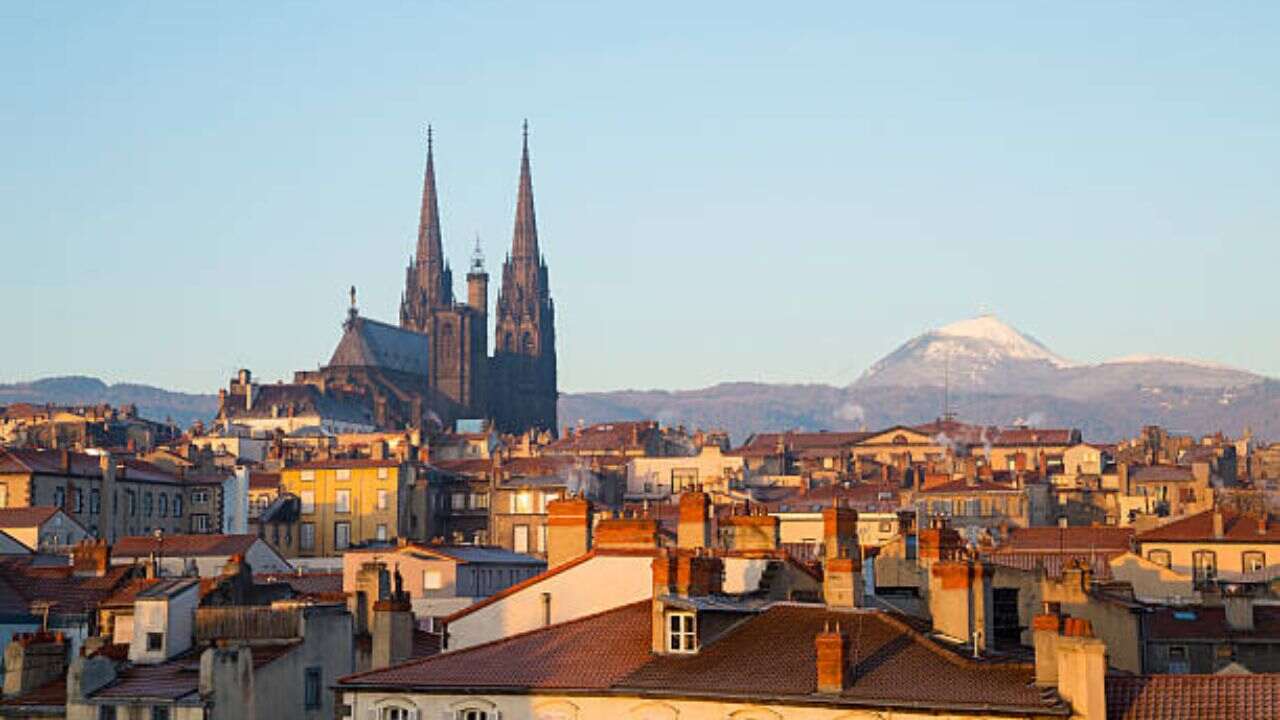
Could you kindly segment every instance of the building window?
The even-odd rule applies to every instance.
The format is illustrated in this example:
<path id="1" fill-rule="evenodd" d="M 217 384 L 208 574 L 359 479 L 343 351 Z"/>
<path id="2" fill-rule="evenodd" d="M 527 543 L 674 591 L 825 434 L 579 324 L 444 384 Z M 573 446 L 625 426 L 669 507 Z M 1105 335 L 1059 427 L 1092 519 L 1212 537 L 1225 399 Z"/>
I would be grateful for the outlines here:
<path id="1" fill-rule="evenodd" d="M 126 494 L 128 510 L 130 516 L 136 516 L 138 509 L 136 492 L 132 490 L 127 490 Z"/>
<path id="2" fill-rule="evenodd" d="M 459 720 L 490 720 L 488 712 L 484 710 L 474 709 L 467 709 L 459 712 L 458 716 Z"/>
<path id="3" fill-rule="evenodd" d="M 315 527 L 314 523 L 302 523 L 300 526 L 300 549 L 306 551 L 314 550 L 315 546 Z"/>
<path id="4" fill-rule="evenodd" d="M 389 506 L 389 495 L 388 491 L 384 489 L 377 490 L 377 510 L 387 510 Z"/>
<path id="5" fill-rule="evenodd" d="M 209 517 L 205 514 L 196 514 L 191 516 L 193 531 L 200 533 L 207 532 L 209 528 Z"/>
<path id="6" fill-rule="evenodd" d="M 98 720 L 117 720 L 116 706 L 106 705 L 99 706 L 97 716 Z"/>
<path id="7" fill-rule="evenodd" d="M 383 480 L 388 479 L 389 475 L 389 468 L 385 467 L 379 467 L 377 470 L 377 478 Z"/>
<path id="8" fill-rule="evenodd" d="M 168 706 L 152 706 L 150 716 L 151 720 L 170 720 L 170 712 Z"/>
<path id="9" fill-rule="evenodd" d="M 143 513 L 145 517 L 150 517 L 153 512 L 154 499 L 152 493 L 146 491 L 143 496 Z"/>
<path id="10" fill-rule="evenodd" d="M 381 541 L 387 540 L 388 534 L 387 524 L 377 524 L 375 532 L 375 539 Z"/>
<path id="11" fill-rule="evenodd" d="M 158 515 L 165 518 L 168 514 L 168 495 L 161 493 L 158 497 Z"/>
<path id="12" fill-rule="evenodd" d="M 1245 573 L 1257 573 L 1265 570 L 1266 566 L 1265 554 L 1260 551 L 1245 551 L 1242 555 L 1242 567 Z"/>
<path id="13" fill-rule="evenodd" d="M 696 651 L 696 615 L 691 612 L 672 612 L 667 615 L 667 648 L 669 652 L 678 653 L 691 653 Z"/>
<path id="14" fill-rule="evenodd" d="M 7 485 L 0 485 L 0 508 L 4 508 L 8 507 L 7 499 L 8 495 L 8 489 Z M 96 493 L 97 491 L 93 491 Z"/>
<path id="15" fill-rule="evenodd" d="M 335 493 L 334 512 L 339 513 L 351 513 L 351 490 L 337 490 Z"/>
<path id="16" fill-rule="evenodd" d="M 681 493 L 687 490 L 692 490 L 696 488 L 698 481 L 698 472 L 696 468 L 681 468 L 672 470 L 671 475 L 672 493 Z"/>
<path id="17" fill-rule="evenodd" d="M 315 481 L 315 474 L 314 470 L 303 470 L 300 474 L 300 479 L 303 481 Z"/>
<path id="18" fill-rule="evenodd" d="M 529 549 L 529 526 L 521 524 L 513 526 L 513 548 L 516 553 L 527 553 Z"/>
<path id="19" fill-rule="evenodd" d="M 163 647 L 163 633 L 151 632 L 146 633 L 146 647 L 147 651 L 152 652 L 161 651 Z"/>
<path id="20" fill-rule="evenodd" d="M 1166 550 L 1150 550 L 1148 553 L 1147 558 L 1150 562 L 1167 568 L 1171 567 L 1171 553 Z"/>
<path id="21" fill-rule="evenodd" d="M 1190 671 L 1189 663 L 1187 657 L 1187 648 L 1184 646 L 1170 646 L 1168 650 L 1168 661 L 1166 670 L 1170 674 L 1188 674 Z"/>
<path id="22" fill-rule="evenodd" d="M 304 701 L 306 709 L 315 709 L 321 707 L 321 669 L 318 667 L 310 667 L 305 669 L 304 682 Z"/>
<path id="23" fill-rule="evenodd" d="M 208 502 L 208 490 L 197 490 L 192 492 L 191 499 L 193 504 L 204 504 Z"/>
<path id="24" fill-rule="evenodd" d="M 1211 582 L 1217 577 L 1216 552 L 1207 550 L 1197 550 L 1192 553 L 1194 580 L 1199 583 Z"/>
<path id="25" fill-rule="evenodd" d="M 514 514 L 529 514 L 533 513 L 533 498 L 532 494 L 526 491 L 522 491 L 513 494 L 511 497 L 511 512 Z"/>
<path id="26" fill-rule="evenodd" d="M 338 469 L 335 474 L 336 476 L 336 480 L 342 481 L 346 481 L 351 479 L 351 473 L 350 469 Z"/>
<path id="27" fill-rule="evenodd" d="M 442 589 L 443 585 L 442 572 L 434 570 L 425 570 L 423 573 L 423 591 L 429 591 Z"/>
<path id="28" fill-rule="evenodd" d="M 487 509 L 489 505 L 489 497 L 487 493 L 473 493 L 471 496 L 471 504 L 473 509 Z"/>
<path id="29" fill-rule="evenodd" d="M 343 521 L 334 523 L 334 545 L 336 550 L 344 550 L 350 547 L 351 538 L 350 535 L 350 522 Z"/>
<path id="30" fill-rule="evenodd" d="M 75 513 L 83 513 L 84 509 L 84 491 L 81 489 L 73 489 L 74 503 L 73 505 Z"/>
<path id="31" fill-rule="evenodd" d="M 467 503 L 467 495 L 464 493 L 453 493 L 451 497 L 451 508 L 454 510 L 462 510 L 466 509 Z"/>
<path id="32" fill-rule="evenodd" d="M 64 487 L 56 487 L 54 490 L 54 496 L 53 505 L 58 508 L 63 508 L 65 505 L 66 492 Z"/>
<path id="33" fill-rule="evenodd" d="M 182 517 L 183 507 L 183 500 L 181 495 L 175 495 L 173 499 L 173 504 L 172 511 L 173 517 L 178 518 Z"/>
<path id="34" fill-rule="evenodd" d="M 89 504 L 90 510 L 90 514 L 99 514 L 101 506 L 101 494 L 99 489 L 92 489 L 90 492 L 90 499 Z M 1 487 L 0 490 L 4 490 Z M 0 506 L 4 506 L 1 503 Z"/>
<path id="35" fill-rule="evenodd" d="M 383 707 L 378 716 L 378 720 L 411 720 L 415 717 L 410 709 L 397 706 Z"/>
<path id="36" fill-rule="evenodd" d="M 537 527 L 536 546 L 536 551 L 540 553 L 546 552 L 547 538 L 547 525 L 541 525 Z"/>
<path id="37" fill-rule="evenodd" d="M 311 514 L 315 512 L 315 496 L 314 491 L 305 490 L 300 492 L 299 498 L 300 496 L 301 513 L 306 514 Z"/>

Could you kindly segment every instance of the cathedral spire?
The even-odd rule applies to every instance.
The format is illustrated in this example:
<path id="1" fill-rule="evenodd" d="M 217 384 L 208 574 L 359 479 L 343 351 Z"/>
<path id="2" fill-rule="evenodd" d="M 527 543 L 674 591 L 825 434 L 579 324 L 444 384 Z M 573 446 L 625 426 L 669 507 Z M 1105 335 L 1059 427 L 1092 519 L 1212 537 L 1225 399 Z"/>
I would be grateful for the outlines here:
<path id="1" fill-rule="evenodd" d="M 429 305 L 434 305 L 450 303 L 448 288 L 444 287 L 445 277 L 440 217 L 438 206 L 433 154 L 433 127 L 427 125 L 427 155 L 422 196 L 416 260 L 420 286 L 427 292 Z"/>
<path id="2" fill-rule="evenodd" d="M 528 139 L 528 122 L 526 118 L 523 125 L 523 143 L 519 187 L 513 235 L 513 246 L 512 255 L 518 260 L 526 258 L 536 261 L 538 257 L 538 245 L 530 167 Z"/>

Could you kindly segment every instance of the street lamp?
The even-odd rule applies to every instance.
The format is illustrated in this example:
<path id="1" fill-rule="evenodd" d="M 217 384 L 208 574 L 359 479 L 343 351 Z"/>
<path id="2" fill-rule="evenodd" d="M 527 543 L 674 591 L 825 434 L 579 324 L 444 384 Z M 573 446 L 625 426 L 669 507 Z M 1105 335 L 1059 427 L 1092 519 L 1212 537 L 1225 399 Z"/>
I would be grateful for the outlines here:
<path id="1" fill-rule="evenodd" d="M 163 547 L 163 529 L 158 527 L 154 530 L 153 534 L 156 539 L 158 544 L 156 566 L 155 571 L 155 575 L 158 579 L 162 573 Z"/>

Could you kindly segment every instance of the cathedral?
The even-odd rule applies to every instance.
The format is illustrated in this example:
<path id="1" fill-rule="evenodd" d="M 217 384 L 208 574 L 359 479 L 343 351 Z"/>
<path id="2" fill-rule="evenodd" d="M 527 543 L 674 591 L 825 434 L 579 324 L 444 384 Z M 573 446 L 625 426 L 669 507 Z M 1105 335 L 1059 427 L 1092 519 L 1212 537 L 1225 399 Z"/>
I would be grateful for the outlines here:
<path id="1" fill-rule="evenodd" d="M 354 294 L 342 338 L 329 363 L 318 370 L 296 373 L 295 382 L 318 386 L 321 392 L 364 396 L 377 426 L 388 428 L 447 426 L 462 418 L 487 418 L 500 432 L 519 433 L 533 428 L 555 431 L 558 398 L 554 325 L 554 304 L 550 296 L 547 265 L 540 252 L 537 235 L 526 122 L 525 126 L 511 251 L 504 262 L 495 308 L 496 335 L 492 357 L 488 343 L 489 278 L 477 243 L 466 278 L 466 301 L 455 299 L 452 269 L 444 256 L 431 134 L 429 130 L 416 250 L 407 267 L 398 327 L 363 317 L 356 311 Z"/>

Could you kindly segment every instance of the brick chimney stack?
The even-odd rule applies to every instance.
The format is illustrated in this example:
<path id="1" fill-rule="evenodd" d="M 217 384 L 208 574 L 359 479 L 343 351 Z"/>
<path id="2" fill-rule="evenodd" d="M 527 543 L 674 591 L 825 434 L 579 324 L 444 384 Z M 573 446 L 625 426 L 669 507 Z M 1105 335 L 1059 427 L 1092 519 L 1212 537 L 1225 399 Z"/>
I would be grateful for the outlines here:
<path id="1" fill-rule="evenodd" d="M 711 528 L 710 519 L 711 501 L 707 494 L 699 490 L 682 493 L 679 502 L 679 517 L 677 531 L 677 546 L 682 549 L 705 548 L 711 546 Z"/>
<path id="2" fill-rule="evenodd" d="M 860 545 L 857 527 L 858 519 L 857 511 L 852 508 L 837 506 L 825 508 L 822 513 L 824 533 L 824 554 L 826 558 L 853 557 L 860 555 Z"/>
<path id="3" fill-rule="evenodd" d="M 837 621 L 834 630 L 827 624 L 821 633 L 815 636 L 816 666 L 816 692 L 823 694 L 839 694 L 843 692 L 846 682 L 848 638 Z"/>
<path id="4" fill-rule="evenodd" d="M 110 548 L 104 540 L 87 539 L 72 548 L 72 555 L 73 575 L 77 577 L 104 577 L 110 564 Z"/>
<path id="5" fill-rule="evenodd" d="M 571 497 L 550 502 L 547 506 L 547 559 L 548 569 L 556 567 L 587 553 L 591 546 L 591 522 L 593 507 L 589 500 L 579 497 Z"/>
<path id="6" fill-rule="evenodd" d="M 594 545 L 600 549 L 635 550 L 658 548 L 658 525 L 655 519 L 644 517 L 639 518 L 613 518 L 603 519 L 597 522 L 594 535 Z"/>

